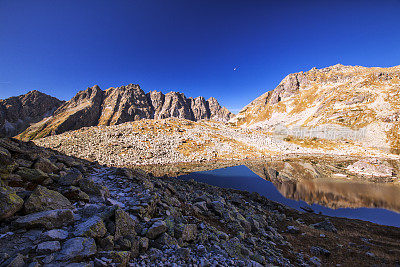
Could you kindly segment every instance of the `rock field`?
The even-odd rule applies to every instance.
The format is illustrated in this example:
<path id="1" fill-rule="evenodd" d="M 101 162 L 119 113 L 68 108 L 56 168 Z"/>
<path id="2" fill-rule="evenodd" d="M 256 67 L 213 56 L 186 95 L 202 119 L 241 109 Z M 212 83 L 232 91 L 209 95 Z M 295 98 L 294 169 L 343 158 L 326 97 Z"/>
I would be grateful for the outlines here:
<path id="1" fill-rule="evenodd" d="M 360 264 L 365 265 L 398 264 L 400 229 L 359 221 L 300 212 L 271 201 L 255 193 L 215 187 L 192 181 L 184 181 L 171 178 L 156 178 L 139 170 L 109 167 L 64 155 L 55 151 L 38 147 L 31 142 L 26 143 L 13 139 L 0 139 L 0 172 L 1 176 L 0 199 L 0 266 L 265 266 L 307 266 Z"/>
<path id="2" fill-rule="evenodd" d="M 160 120 L 143 120 L 112 126 L 101 126 L 82 128 L 82 129 L 40 139 L 33 141 L 38 145 L 57 150 L 67 155 L 74 156 L 107 165 L 115 167 L 186 162 L 220 160 L 237 160 L 295 154 L 305 155 L 310 154 L 338 155 L 384 157 L 397 158 L 399 157 L 371 148 L 366 148 L 353 142 L 343 141 L 310 140 L 306 141 L 293 138 L 284 140 L 261 130 L 243 129 L 225 123 L 209 121 L 195 122 L 174 118 Z"/>

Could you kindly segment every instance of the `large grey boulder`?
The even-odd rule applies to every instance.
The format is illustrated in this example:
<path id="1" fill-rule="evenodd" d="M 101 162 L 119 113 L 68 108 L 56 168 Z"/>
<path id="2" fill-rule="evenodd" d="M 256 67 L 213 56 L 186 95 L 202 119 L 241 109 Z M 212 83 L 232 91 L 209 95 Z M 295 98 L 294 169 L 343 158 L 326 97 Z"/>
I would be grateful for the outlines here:
<path id="1" fill-rule="evenodd" d="M 45 187 L 39 185 L 27 200 L 25 203 L 25 209 L 27 213 L 31 213 L 59 209 L 73 209 L 74 207 L 68 199 L 58 192 L 50 190 Z"/>
<path id="2" fill-rule="evenodd" d="M 82 260 L 89 257 L 93 255 L 97 252 L 97 249 L 95 241 L 93 238 L 78 237 L 67 240 L 64 244 L 63 243 L 62 249 L 59 253 L 56 259 L 60 261 L 77 261 Z"/>
<path id="3" fill-rule="evenodd" d="M 39 244 L 38 245 L 36 251 L 37 253 L 42 254 L 46 254 L 55 252 L 60 250 L 61 249 L 60 242 L 58 241 L 45 241 L 47 242 L 43 242 Z"/>
<path id="4" fill-rule="evenodd" d="M 78 184 L 79 180 L 81 180 L 83 177 L 82 173 L 78 170 L 77 169 L 73 169 L 70 171 L 65 175 L 61 176 L 58 182 L 60 185 L 69 186 Z"/>
<path id="5" fill-rule="evenodd" d="M 64 240 L 68 237 L 69 233 L 67 231 L 60 229 L 54 229 L 47 231 L 42 234 L 43 239 L 48 240 Z"/>
<path id="6" fill-rule="evenodd" d="M 49 160 L 45 158 L 41 157 L 39 157 L 36 162 L 35 162 L 33 166 L 34 168 L 42 171 L 46 173 L 53 173 L 59 171 L 59 168 Z"/>
<path id="7" fill-rule="evenodd" d="M 18 211 L 22 208 L 24 202 L 23 199 L 18 196 L 15 191 L 7 187 L 3 187 L 0 183 L 0 220 L 8 218 L 12 216 Z"/>
<path id="8" fill-rule="evenodd" d="M 317 229 L 331 232 L 336 233 L 337 231 L 336 227 L 333 224 L 329 219 L 325 219 L 324 221 L 310 225 L 313 228 Z"/>
<path id="9" fill-rule="evenodd" d="M 175 236 L 182 239 L 182 241 L 188 242 L 193 241 L 196 239 L 197 235 L 197 225 L 195 224 L 186 224 L 182 225 L 178 225 L 175 229 Z"/>
<path id="10" fill-rule="evenodd" d="M 67 190 L 63 191 L 63 195 L 69 199 L 71 200 L 78 201 L 90 202 L 90 197 L 84 192 L 80 190 L 80 188 L 74 186 L 70 186 Z"/>
<path id="11" fill-rule="evenodd" d="M 160 235 L 167 231 L 168 228 L 165 222 L 166 221 L 158 221 L 154 223 L 153 224 L 148 230 L 146 234 L 146 238 L 147 237 L 150 239 L 154 239 Z"/>
<path id="12" fill-rule="evenodd" d="M 23 167 L 19 167 L 19 168 L 16 173 L 18 175 L 22 177 L 22 179 L 23 179 L 29 182 L 37 183 L 41 183 L 48 178 L 48 175 L 42 171 L 37 169 L 32 169 Z"/>
<path id="13" fill-rule="evenodd" d="M 212 208 L 215 212 L 217 214 L 220 216 L 222 216 L 224 214 L 225 206 L 221 201 L 218 200 L 216 201 L 211 202 L 211 206 Z"/>
<path id="14" fill-rule="evenodd" d="M 128 213 L 121 209 L 117 209 L 115 212 L 115 233 L 114 237 L 116 241 L 117 240 L 125 236 L 129 236 L 133 237 L 137 235 L 136 234 L 135 228 L 136 222 L 132 219 Z"/>
<path id="15" fill-rule="evenodd" d="M 101 185 L 97 183 L 90 179 L 84 178 L 79 181 L 79 186 L 83 192 L 87 193 L 87 194 L 105 198 L 110 196 L 110 194 L 107 188 L 107 187 Z"/>
<path id="16" fill-rule="evenodd" d="M 1 264 L 1 267 L 24 267 L 25 265 L 24 256 L 21 254 L 19 253 L 13 257 L 11 257 L 7 260 Z"/>
<path id="17" fill-rule="evenodd" d="M 59 228 L 66 225 L 73 223 L 74 219 L 74 216 L 72 211 L 68 209 L 60 209 L 56 210 L 53 210 L 34 213 L 17 218 L 14 222 L 17 226 L 27 228 L 43 228 L 50 229 Z"/>
<path id="18" fill-rule="evenodd" d="M 107 230 L 105 225 L 103 221 L 100 217 L 96 216 L 93 217 L 87 220 L 76 226 L 74 233 L 75 236 L 83 236 L 96 238 L 97 237 L 102 237 L 106 234 Z"/>

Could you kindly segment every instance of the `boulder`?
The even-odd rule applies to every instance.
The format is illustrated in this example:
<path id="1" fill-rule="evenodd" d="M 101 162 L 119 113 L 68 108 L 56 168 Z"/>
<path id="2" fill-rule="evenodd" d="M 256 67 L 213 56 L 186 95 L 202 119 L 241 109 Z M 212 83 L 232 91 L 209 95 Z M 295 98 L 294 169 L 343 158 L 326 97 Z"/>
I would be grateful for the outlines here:
<path id="1" fill-rule="evenodd" d="M 29 228 L 35 228 L 35 227 L 39 228 L 52 229 L 57 228 L 73 223 L 74 219 L 74 216 L 72 211 L 68 209 L 59 209 L 57 210 L 53 210 L 34 213 L 24 216 L 20 217 L 15 220 L 15 224 L 20 227 Z"/>
<path id="2" fill-rule="evenodd" d="M 83 192 L 84 192 L 90 195 L 93 195 L 105 198 L 110 196 L 109 192 L 107 188 L 97 183 L 90 179 L 84 178 L 79 181 L 79 186 Z"/>
<path id="3" fill-rule="evenodd" d="M 24 256 L 22 254 L 18 253 L 16 256 L 12 257 L 11 257 L 0 265 L 3 267 L 24 267 L 25 265 Z"/>
<path id="4" fill-rule="evenodd" d="M 24 187 L 25 185 L 24 181 L 22 179 L 19 175 L 15 174 L 0 174 L 0 179 L 7 185 L 13 187 Z"/>
<path id="5" fill-rule="evenodd" d="M 7 149 L 2 147 L 1 145 L 0 147 L 0 157 L 2 157 L 11 158 L 11 154 Z"/>
<path id="6" fill-rule="evenodd" d="M 85 192 L 81 191 L 78 187 L 72 186 L 70 186 L 67 190 L 63 192 L 63 195 L 69 199 L 72 200 L 76 201 L 80 201 L 89 202 L 90 198 Z"/>
<path id="7" fill-rule="evenodd" d="M 10 171 L 9 165 L 13 165 L 14 164 L 14 160 L 11 158 L 11 154 L 10 153 L 7 149 L 0 147 L 0 172 L 3 173 L 9 173 Z"/>
<path id="8" fill-rule="evenodd" d="M 17 159 L 16 161 L 20 167 L 22 167 L 31 168 L 33 164 L 33 162 L 25 159 Z"/>
<path id="9" fill-rule="evenodd" d="M 323 230 L 330 232 L 336 233 L 337 231 L 336 227 L 327 219 L 326 220 L 321 222 L 310 225 L 312 227 L 316 229 Z"/>
<path id="10" fill-rule="evenodd" d="M 173 237 L 171 236 L 167 233 L 163 233 L 157 239 L 156 238 L 152 244 L 155 248 L 162 249 L 164 246 L 171 247 L 175 245 L 178 245 L 178 241 Z"/>
<path id="11" fill-rule="evenodd" d="M 105 237 L 100 239 L 98 243 L 102 250 L 113 250 L 114 246 L 114 237 L 111 235 L 109 235 Z"/>
<path id="12" fill-rule="evenodd" d="M 328 250 L 318 246 L 314 246 L 310 247 L 310 253 L 313 255 L 322 255 L 328 257 L 331 255 L 331 252 Z"/>
<path id="13" fill-rule="evenodd" d="M 76 169 L 73 169 L 70 171 L 65 175 L 61 176 L 58 182 L 60 185 L 69 186 L 73 185 L 77 185 L 78 183 L 83 177 L 82 173 Z"/>
<path id="14" fill-rule="evenodd" d="M 132 246 L 132 242 L 128 239 L 124 238 L 119 238 L 121 239 L 116 240 L 115 248 L 119 249 L 117 250 L 121 250 L 125 251 L 130 250 Z"/>
<path id="15" fill-rule="evenodd" d="M 42 171 L 37 169 L 31 169 L 23 167 L 19 167 L 16 173 L 18 175 L 23 178 L 26 182 L 27 181 L 40 184 L 41 183 L 48 178 L 48 175 Z"/>
<path id="16" fill-rule="evenodd" d="M 46 240 L 64 240 L 68 237 L 69 233 L 67 231 L 60 229 L 54 229 L 47 231 L 42 234 L 43 238 Z"/>
<path id="17" fill-rule="evenodd" d="M 195 240 L 197 236 L 197 225 L 195 224 L 186 224 L 182 225 L 183 224 L 179 225 L 175 228 L 175 236 L 182 239 L 182 241 L 189 242 Z"/>
<path id="18" fill-rule="evenodd" d="M 97 249 L 96 244 L 93 238 L 78 237 L 67 240 L 64 244 L 63 243 L 62 249 L 59 253 L 56 259 L 60 261 L 77 261 L 82 260 L 89 257 L 93 255 L 97 252 Z"/>
<path id="19" fill-rule="evenodd" d="M 4 187 L 0 185 L 0 220 L 8 218 L 12 216 L 23 207 L 23 199 L 18 196 L 15 191 L 7 187 Z"/>
<path id="20" fill-rule="evenodd" d="M 147 251 L 147 250 L 149 246 L 149 239 L 146 237 L 140 237 L 139 240 L 139 248 L 141 252 Z"/>
<path id="21" fill-rule="evenodd" d="M 127 236 L 136 236 L 135 226 L 136 224 L 135 220 L 132 219 L 128 213 L 121 209 L 117 209 L 116 211 L 115 209 L 115 240 L 117 240 L 122 237 Z"/>
<path id="22" fill-rule="evenodd" d="M 58 241 L 48 241 L 38 244 L 36 251 L 37 253 L 42 254 L 46 254 L 55 252 L 60 250 L 61 249 L 60 242 Z"/>
<path id="23" fill-rule="evenodd" d="M 74 233 L 75 236 L 83 236 L 96 238 L 97 237 L 103 237 L 106 233 L 107 231 L 105 225 L 103 221 L 100 217 L 96 216 L 93 217 L 87 220 L 76 226 Z"/>
<path id="24" fill-rule="evenodd" d="M 68 199 L 58 192 L 50 190 L 45 187 L 39 185 L 27 200 L 25 203 L 25 209 L 27 213 L 31 213 L 44 211 L 58 209 L 73 209 L 74 207 Z"/>
<path id="25" fill-rule="evenodd" d="M 223 245 L 226 251 L 230 257 L 239 258 L 244 256 L 243 253 L 243 249 L 244 247 L 242 243 L 237 237 L 235 237 L 230 239 L 226 242 Z"/>
<path id="26" fill-rule="evenodd" d="M 225 205 L 220 201 L 213 201 L 211 204 L 212 209 L 214 210 L 217 215 L 222 216 L 224 213 L 224 207 Z"/>
<path id="27" fill-rule="evenodd" d="M 158 221 L 154 223 L 153 224 L 148 230 L 146 234 L 146 238 L 147 237 L 150 239 L 154 239 L 163 233 L 167 231 L 167 229 L 168 229 L 166 224 L 165 221 Z"/>
<path id="28" fill-rule="evenodd" d="M 49 160 L 45 158 L 41 157 L 39 157 L 33 166 L 34 168 L 42 171 L 45 173 L 53 173 L 59 171 L 59 168 Z"/>
<path id="29" fill-rule="evenodd" d="M 208 209 L 205 201 L 199 201 L 201 202 L 197 202 L 193 204 L 193 208 L 195 208 L 199 213 L 203 213 L 208 211 Z"/>

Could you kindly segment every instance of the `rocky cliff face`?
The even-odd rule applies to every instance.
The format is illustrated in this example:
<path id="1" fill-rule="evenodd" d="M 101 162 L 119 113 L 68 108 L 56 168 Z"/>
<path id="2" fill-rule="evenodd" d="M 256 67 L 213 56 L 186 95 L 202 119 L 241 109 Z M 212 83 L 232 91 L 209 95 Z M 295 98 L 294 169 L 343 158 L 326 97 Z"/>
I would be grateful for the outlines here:
<path id="1" fill-rule="evenodd" d="M 116 88 L 112 88 L 102 91 L 98 86 L 94 86 L 84 91 L 80 91 L 77 95 L 60 107 L 52 116 L 33 125 L 19 136 L 21 139 L 30 140 L 81 128 L 89 126 L 115 125 L 131 121 L 136 121 L 142 119 L 162 119 L 172 117 L 181 118 L 196 121 L 202 119 L 209 119 L 223 121 L 228 121 L 233 115 L 225 108 L 220 106 L 216 99 L 212 98 L 205 100 L 204 97 L 190 98 L 186 98 L 184 94 L 177 92 L 170 92 L 165 95 L 161 92 L 153 91 L 145 94 L 139 85 L 129 84 L 129 85 Z"/>
<path id="2" fill-rule="evenodd" d="M 319 69 L 314 68 L 307 72 L 301 72 L 288 75 L 274 90 L 265 93 L 243 108 L 231 122 L 239 126 L 255 128 L 260 127 L 272 130 L 281 129 L 307 129 L 306 135 L 312 135 L 316 132 L 322 133 L 322 137 L 333 133 L 333 136 L 354 139 L 358 139 L 371 146 L 395 149 L 400 145 L 399 131 L 400 127 L 400 90 L 400 66 L 388 68 L 369 68 L 357 66 L 350 66 L 336 65 L 330 67 Z"/>
<path id="3" fill-rule="evenodd" d="M 63 102 L 55 98 L 35 90 L 27 93 L 27 94 L 9 98 L 4 100 L 0 100 L 0 136 L 14 136 L 25 130 L 32 123 L 38 122 L 44 118 L 52 115 L 55 110 L 62 105 Z"/>

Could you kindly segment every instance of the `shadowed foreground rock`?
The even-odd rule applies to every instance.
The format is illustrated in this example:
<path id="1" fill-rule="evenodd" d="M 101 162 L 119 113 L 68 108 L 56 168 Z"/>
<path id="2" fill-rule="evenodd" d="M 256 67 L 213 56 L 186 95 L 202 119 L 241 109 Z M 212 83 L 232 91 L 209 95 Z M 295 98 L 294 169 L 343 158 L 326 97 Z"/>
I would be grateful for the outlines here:
<path id="1" fill-rule="evenodd" d="M 125 266 L 215 266 L 251 266 L 270 265 L 285 266 L 336 265 L 398 265 L 400 229 L 358 221 L 300 212 L 271 201 L 255 193 L 219 188 L 192 181 L 184 181 L 171 178 L 156 178 L 137 170 L 107 167 L 59 154 L 53 151 L 12 139 L 0 139 L 0 150 L 7 159 L 2 161 L 0 172 L 1 177 L 0 220 L 0 266 Z M 43 164 L 33 164 L 48 161 L 58 168 L 42 168 Z"/>

